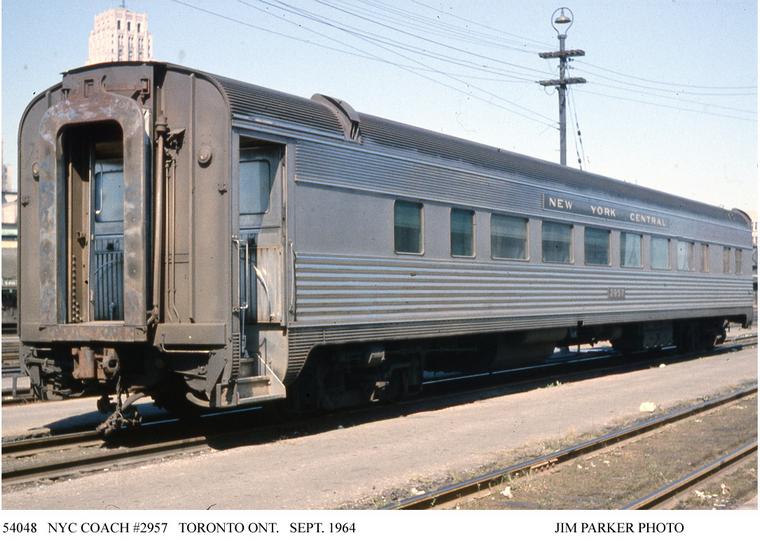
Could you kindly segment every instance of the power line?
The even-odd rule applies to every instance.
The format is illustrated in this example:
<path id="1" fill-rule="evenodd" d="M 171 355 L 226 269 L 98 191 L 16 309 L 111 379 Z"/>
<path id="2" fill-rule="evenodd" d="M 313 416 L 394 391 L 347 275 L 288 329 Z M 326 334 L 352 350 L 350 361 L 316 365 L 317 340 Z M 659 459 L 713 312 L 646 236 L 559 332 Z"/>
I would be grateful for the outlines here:
<path id="1" fill-rule="evenodd" d="M 577 135 L 576 146 L 580 141 L 580 146 L 581 154 L 583 158 L 583 162 L 588 165 L 588 161 L 583 143 L 581 130 L 579 124 L 578 120 L 577 107 L 574 98 L 574 89 L 569 89 L 569 95 L 575 121 Z M 579 155 L 578 159 L 580 164 L 581 157 Z M 577 146 L 576 149 L 576 154 L 578 154 L 577 151 Z M 583 169 L 582 164 L 580 169 Z"/>
<path id="2" fill-rule="evenodd" d="M 362 12 L 372 17 L 377 18 L 410 28 L 427 31 L 443 37 L 452 37 L 463 42 L 501 48 L 526 54 L 532 54 L 536 52 L 523 46 L 508 45 L 507 42 L 520 42 L 511 38 L 504 38 L 503 33 L 496 35 L 477 31 L 470 27 L 465 29 L 445 22 L 439 18 L 431 20 L 414 12 L 381 3 L 374 0 L 355 0 L 353 1 L 370 7 L 367 9 L 363 9 Z"/>
<path id="3" fill-rule="evenodd" d="M 448 16 L 492 31 L 498 34 L 512 36 L 522 41 L 528 42 L 532 42 L 542 47 L 552 47 L 548 43 L 505 31 L 502 29 L 495 28 L 474 20 L 465 18 L 457 15 L 453 13 L 444 11 L 418 0 L 410 0 L 415 4 L 419 5 L 423 7 Z"/>
<path id="4" fill-rule="evenodd" d="M 526 71 L 534 72 L 545 75 L 544 71 L 514 63 L 508 62 L 501 59 L 472 52 L 472 51 L 454 46 L 416 34 L 373 20 L 370 18 L 355 13 L 342 7 L 336 6 L 325 0 L 313 0 L 317 3 L 384 28 L 436 45 L 475 57 L 501 64 Z M 274 0 L 281 4 L 285 3 L 278 0 Z"/>
<path id="5" fill-rule="evenodd" d="M 340 24 L 332 20 L 304 9 L 295 7 L 280 1 L 274 0 L 279 6 L 273 4 L 264 0 L 256 0 L 262 3 L 274 8 L 323 24 L 330 22 L 329 26 L 353 35 L 365 41 L 370 40 L 422 56 L 474 70 L 497 75 L 504 75 L 508 77 L 525 76 L 536 77 L 532 74 L 525 74 L 497 68 L 484 64 L 475 64 L 471 61 L 458 58 L 435 52 L 395 40 L 379 34 Z M 547 73 L 531 68 L 526 68 L 515 65 L 518 69 L 528 70 L 540 73 Z M 249 3 L 237 0 L 245 5 L 257 9 Z M 258 9 L 267 14 L 272 15 L 269 11 Z"/>
<path id="6" fill-rule="evenodd" d="M 702 89 L 723 89 L 728 90 L 757 89 L 757 85 L 743 86 L 721 86 L 697 85 L 682 83 L 669 82 L 658 80 L 649 79 L 614 70 L 590 63 L 586 61 L 579 61 L 583 64 L 608 72 L 621 76 L 642 81 L 666 86 Z"/>
<path id="7" fill-rule="evenodd" d="M 391 62 L 370 53 L 357 54 L 309 40 L 299 38 L 244 21 L 233 17 L 191 4 L 182 0 L 170 0 L 173 2 L 198 11 L 238 24 L 251 28 L 311 45 L 313 45 L 345 54 L 349 54 L 392 65 L 410 72 L 425 79 L 454 91 L 465 94 L 494 107 L 519 115 L 527 119 L 549 127 L 554 129 L 554 126 L 503 106 L 492 102 L 481 97 L 465 93 L 460 89 L 419 73 L 416 69 L 411 69 L 398 63 Z M 424 67 L 438 73 L 443 73 L 438 70 L 428 67 Z M 351 47 L 358 50 L 359 49 L 352 46 Z"/>
<path id="8" fill-rule="evenodd" d="M 643 85 L 606 76 L 605 75 L 596 73 L 590 70 L 583 69 L 588 73 L 604 79 L 610 81 L 616 82 L 638 88 L 676 94 L 681 94 L 699 96 L 723 96 L 727 97 L 738 96 L 751 96 L 757 94 L 756 90 L 747 92 L 732 92 L 728 93 L 724 92 L 698 92 L 679 89 L 677 90 L 671 90 L 650 86 L 652 85 Z"/>
<path id="9" fill-rule="evenodd" d="M 583 89 L 578 92 L 594 95 L 607 98 L 638 103 L 652 106 L 681 111 L 720 117 L 750 122 L 756 122 L 756 119 L 750 119 L 743 117 L 700 110 L 679 107 L 671 105 L 663 104 L 630 98 L 606 94 Z"/>
<path id="10" fill-rule="evenodd" d="M 416 66 L 400 63 L 369 54 L 365 54 L 338 48 L 278 31 L 234 18 L 181 0 L 169 0 L 175 3 L 213 16 L 254 29 L 298 42 L 336 52 L 401 68 L 408 68 L 420 71 L 440 73 L 441 70 Z M 503 75 L 503 77 L 490 77 L 451 72 L 447 72 L 454 76 L 465 77 L 472 79 L 505 83 L 521 83 L 534 84 L 534 79 L 525 77 L 510 76 L 508 72 L 497 70 L 489 70 L 462 63 L 462 66 L 485 73 L 489 73 L 497 75 Z M 354 47 L 335 38 L 308 28 L 288 20 L 282 19 L 286 22 L 294 24 L 302 30 L 306 30 L 326 39 L 350 47 Z M 272 15 L 268 12 L 263 12 Z"/>
<path id="11" fill-rule="evenodd" d="M 579 148 L 578 140 L 576 131 L 573 131 L 574 146 L 576 153 L 577 160 L 579 169 L 582 171 L 583 167 L 581 158 Z M 568 109 L 572 109 L 569 102 L 568 103 Z M 568 91 L 568 95 L 570 94 Z"/>
<path id="12" fill-rule="evenodd" d="M 330 19 L 319 16 L 307 10 L 297 8 L 279 0 L 273 0 L 282 7 L 276 6 L 266 0 L 256 0 L 257 2 L 289 12 L 349 34 L 365 41 L 370 41 L 377 47 L 427 68 L 432 68 L 423 62 L 388 48 L 378 43 L 384 43 L 384 40 L 377 39 L 366 35 L 362 32 L 348 28 Z M 552 119 L 528 108 L 489 91 L 471 84 L 461 79 L 442 71 L 436 70 L 439 74 L 480 92 L 495 100 L 509 104 L 528 113 L 533 117 L 506 107 L 500 106 L 506 110 L 530 120 L 546 125 L 548 123 L 536 119 L 535 116 L 553 123 Z M 446 84 L 413 71 L 417 75 L 440 84 Z M 474 98 L 492 104 L 492 102 L 476 95 L 469 95 Z M 255 9 L 259 9 L 244 0 L 237 0 L 241 3 Z M 448 87 L 461 92 L 461 90 L 447 85 Z M 275 15 L 266 11 L 269 15 Z"/>
<path id="13" fill-rule="evenodd" d="M 593 85 L 619 90 L 624 92 L 633 93 L 637 95 L 643 95 L 650 96 L 667 100 L 682 102 L 701 106 L 708 107 L 741 113 L 755 114 L 755 110 L 751 110 L 739 108 L 706 102 L 675 96 L 668 96 L 651 92 L 624 87 L 616 85 L 612 85 L 594 81 Z"/>

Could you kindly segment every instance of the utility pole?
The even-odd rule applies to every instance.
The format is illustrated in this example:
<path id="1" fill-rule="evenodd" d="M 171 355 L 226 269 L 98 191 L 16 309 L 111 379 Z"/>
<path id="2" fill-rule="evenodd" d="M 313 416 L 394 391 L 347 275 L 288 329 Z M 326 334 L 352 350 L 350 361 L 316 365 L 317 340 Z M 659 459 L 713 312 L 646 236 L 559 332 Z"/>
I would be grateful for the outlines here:
<path id="1" fill-rule="evenodd" d="M 560 46 L 559 51 L 538 53 L 541 58 L 560 58 L 559 79 L 537 81 L 540 85 L 547 87 L 551 86 L 558 89 L 560 134 L 560 165 L 566 165 L 566 97 L 567 85 L 586 83 L 586 79 L 578 77 L 565 78 L 568 57 L 585 56 L 585 51 L 578 49 L 565 49 L 565 42 L 567 31 L 573 23 L 573 11 L 566 7 L 560 7 L 552 13 L 552 26 L 557 33 Z M 565 15 L 566 10 L 570 15 Z M 566 24 L 568 28 L 563 28 Z"/>

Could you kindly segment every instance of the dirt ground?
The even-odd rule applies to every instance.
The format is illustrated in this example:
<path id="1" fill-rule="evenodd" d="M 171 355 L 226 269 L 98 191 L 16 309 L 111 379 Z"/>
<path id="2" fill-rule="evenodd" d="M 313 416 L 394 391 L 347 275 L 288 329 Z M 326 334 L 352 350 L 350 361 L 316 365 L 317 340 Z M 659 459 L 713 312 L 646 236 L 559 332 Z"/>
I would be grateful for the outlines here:
<path id="1" fill-rule="evenodd" d="M 459 504 L 461 509 L 616 509 L 644 496 L 757 437 L 757 395 L 752 395 L 739 401 L 665 427 L 626 443 L 560 465 L 547 471 L 515 479 L 489 496 Z M 755 494 L 757 482 L 757 455 L 720 476 L 693 487 L 686 500 L 675 505 L 679 508 L 698 509 L 725 509 L 740 506 Z"/>

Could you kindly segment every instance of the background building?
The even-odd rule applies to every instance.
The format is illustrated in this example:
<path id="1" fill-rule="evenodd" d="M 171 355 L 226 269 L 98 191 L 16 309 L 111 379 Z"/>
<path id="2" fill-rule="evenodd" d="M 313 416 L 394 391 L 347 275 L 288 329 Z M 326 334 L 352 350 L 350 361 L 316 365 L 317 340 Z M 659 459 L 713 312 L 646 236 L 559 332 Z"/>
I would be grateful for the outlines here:
<path id="1" fill-rule="evenodd" d="M 3 164 L 2 169 L 2 259 L 0 264 L 2 273 L 2 333 L 16 333 L 17 323 L 17 257 L 18 235 L 18 194 L 16 188 L 15 171 L 11 165 Z"/>
<path id="2" fill-rule="evenodd" d="M 14 168 L 10 165 L 4 164 L 2 168 L 2 217 L 3 231 L 5 231 L 6 225 L 15 225 L 17 221 L 17 195 Z"/>
<path id="3" fill-rule="evenodd" d="M 89 41 L 89 52 L 87 64 L 93 64 L 107 62 L 137 60 L 152 60 L 152 38 L 148 30 L 147 14 L 133 12 L 124 8 L 114 8 L 99 14 L 95 16 L 94 27 L 90 34 Z"/>

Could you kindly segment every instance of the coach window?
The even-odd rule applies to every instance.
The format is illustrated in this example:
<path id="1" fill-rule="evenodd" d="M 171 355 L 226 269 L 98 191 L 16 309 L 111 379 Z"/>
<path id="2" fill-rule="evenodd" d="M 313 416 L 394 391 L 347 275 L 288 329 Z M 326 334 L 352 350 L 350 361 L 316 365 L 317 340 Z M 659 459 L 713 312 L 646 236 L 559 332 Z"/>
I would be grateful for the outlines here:
<path id="1" fill-rule="evenodd" d="M 117 159 L 97 160 L 95 164 L 95 221 L 99 223 L 123 222 L 124 211 L 123 163 L 121 157 Z"/>
<path id="2" fill-rule="evenodd" d="M 694 243 L 683 241 L 677 241 L 677 269 L 680 271 L 692 271 L 694 268 Z"/>
<path id="3" fill-rule="evenodd" d="M 670 240 L 666 238 L 652 236 L 650 246 L 651 251 L 650 252 L 651 268 L 656 269 L 665 270 L 670 269 L 670 255 L 669 250 L 670 244 Z"/>
<path id="4" fill-rule="evenodd" d="M 491 217 L 491 254 L 492 258 L 499 258 L 527 260 L 527 234 L 528 220 L 523 218 L 492 214 Z"/>
<path id="5" fill-rule="evenodd" d="M 542 254 L 544 262 L 568 263 L 572 263 L 572 225 L 549 222 L 543 222 L 542 227 Z"/>
<path id="6" fill-rule="evenodd" d="M 450 216 L 450 234 L 451 256 L 463 256 L 470 257 L 474 256 L 474 212 L 470 210 L 456 209 L 452 209 Z"/>
<path id="7" fill-rule="evenodd" d="M 740 249 L 735 249 L 735 273 L 737 274 L 741 274 L 742 272 L 742 250 Z"/>
<path id="8" fill-rule="evenodd" d="M 624 232 L 621 232 L 620 241 L 620 246 L 621 266 L 626 267 L 642 267 L 642 235 Z"/>
<path id="9" fill-rule="evenodd" d="M 700 272 L 709 272 L 709 244 L 702 244 L 700 249 L 701 253 L 700 258 Z"/>
<path id="10" fill-rule="evenodd" d="M 610 230 L 586 227 L 584 234 L 584 242 L 585 264 L 598 265 L 609 265 Z"/>
<path id="11" fill-rule="evenodd" d="M 723 273 L 730 273 L 730 264 L 731 252 L 731 248 L 727 247 L 723 247 Z"/>
<path id="12" fill-rule="evenodd" d="M 394 237 L 395 251 L 398 253 L 405 253 L 422 254 L 422 204 L 420 203 L 401 201 L 396 201 L 394 207 Z"/>
<path id="13" fill-rule="evenodd" d="M 272 164 L 259 148 L 252 148 L 248 149 L 240 149 L 240 213 L 244 215 L 262 214 L 268 212 L 270 201 L 270 195 L 273 183 L 273 171 Z"/>

